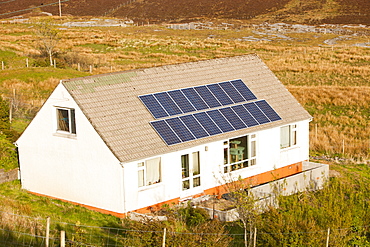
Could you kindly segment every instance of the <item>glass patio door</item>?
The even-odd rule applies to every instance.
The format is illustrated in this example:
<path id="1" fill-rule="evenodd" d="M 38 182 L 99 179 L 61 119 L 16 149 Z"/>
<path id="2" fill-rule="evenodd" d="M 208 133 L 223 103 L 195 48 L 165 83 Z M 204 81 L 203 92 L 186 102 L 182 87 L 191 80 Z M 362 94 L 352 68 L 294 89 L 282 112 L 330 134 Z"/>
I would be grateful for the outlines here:
<path id="1" fill-rule="evenodd" d="M 199 152 L 194 152 L 190 154 L 186 154 L 181 156 L 182 176 L 182 190 L 186 195 L 187 193 L 186 192 L 190 191 L 194 188 L 200 188 L 201 184 L 200 169 L 200 159 Z"/>

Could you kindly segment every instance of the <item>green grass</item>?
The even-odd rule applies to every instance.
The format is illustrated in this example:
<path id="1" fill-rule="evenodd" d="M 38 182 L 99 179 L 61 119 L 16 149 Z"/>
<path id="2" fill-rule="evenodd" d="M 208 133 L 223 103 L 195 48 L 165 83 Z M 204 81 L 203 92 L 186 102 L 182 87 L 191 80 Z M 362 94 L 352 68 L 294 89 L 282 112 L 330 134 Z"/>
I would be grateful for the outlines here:
<path id="1" fill-rule="evenodd" d="M 96 212 L 88 209 L 55 199 L 51 199 L 47 197 L 37 196 L 30 193 L 22 189 L 19 181 L 14 181 L 0 184 L 0 201 L 2 201 L 1 207 L 11 206 L 12 208 L 20 214 L 35 217 L 47 218 L 48 217 L 55 221 L 60 221 L 74 224 L 79 221 L 82 224 L 90 226 L 111 227 L 120 227 L 120 219 L 116 217 Z M 23 207 L 19 207 L 20 205 L 24 205 Z"/>
<path id="2" fill-rule="evenodd" d="M 11 128 L 17 132 L 18 133 L 22 133 L 26 128 L 31 121 L 30 119 L 18 118 L 14 119 L 13 119 L 11 124 Z"/>
<path id="3" fill-rule="evenodd" d="M 6 80 L 17 79 L 26 82 L 26 83 L 34 81 L 43 81 L 51 78 L 66 79 L 85 76 L 90 75 L 85 72 L 81 72 L 71 69 L 63 69 L 48 67 L 40 67 L 38 68 L 29 68 L 15 69 L 11 69 L 0 71 L 0 83 Z"/>
<path id="4" fill-rule="evenodd" d="M 18 55 L 15 51 L 7 50 L 0 50 L 0 69 L 2 69 L 2 64 L 4 64 L 4 68 L 13 68 L 26 67 L 26 58 L 27 57 Z"/>

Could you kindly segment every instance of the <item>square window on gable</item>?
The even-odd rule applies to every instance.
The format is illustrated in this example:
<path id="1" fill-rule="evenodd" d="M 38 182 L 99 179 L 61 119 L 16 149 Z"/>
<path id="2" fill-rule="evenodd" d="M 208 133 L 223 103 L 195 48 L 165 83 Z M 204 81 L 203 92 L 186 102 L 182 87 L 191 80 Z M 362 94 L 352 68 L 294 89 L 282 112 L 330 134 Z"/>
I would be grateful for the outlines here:
<path id="1" fill-rule="evenodd" d="M 57 108 L 57 131 L 66 132 L 67 132 L 71 134 L 76 134 L 75 112 L 75 110 L 70 108 L 69 108 Z"/>
<path id="2" fill-rule="evenodd" d="M 280 130 L 280 148 L 282 149 L 290 147 L 297 145 L 297 125 L 295 124 L 291 125 L 289 125 L 281 127 Z"/>

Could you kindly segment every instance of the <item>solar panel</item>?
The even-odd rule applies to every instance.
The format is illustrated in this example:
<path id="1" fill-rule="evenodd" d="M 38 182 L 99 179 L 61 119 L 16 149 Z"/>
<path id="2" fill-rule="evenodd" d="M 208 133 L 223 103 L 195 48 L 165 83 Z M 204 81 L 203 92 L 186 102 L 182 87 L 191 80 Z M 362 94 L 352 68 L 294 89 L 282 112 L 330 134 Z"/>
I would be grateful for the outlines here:
<path id="1" fill-rule="evenodd" d="M 216 97 L 221 104 L 225 106 L 226 105 L 234 104 L 233 103 L 233 102 L 224 91 L 220 86 L 219 84 L 209 84 L 211 85 L 207 85 L 207 87 Z"/>
<path id="2" fill-rule="evenodd" d="M 276 112 L 265 100 L 255 102 L 255 103 L 264 113 L 270 120 L 270 121 L 274 121 L 281 120 L 281 118 Z"/>
<path id="3" fill-rule="evenodd" d="M 237 80 L 231 81 L 231 83 L 238 91 L 244 98 L 247 101 L 258 99 L 257 98 L 251 91 L 244 83 L 241 79 Z"/>
<path id="4" fill-rule="evenodd" d="M 196 139 L 195 138 L 189 130 L 184 124 L 178 117 L 173 118 L 167 119 L 166 120 L 167 124 L 171 127 L 176 134 L 181 140 L 183 142 L 184 142 Z"/>
<path id="5" fill-rule="evenodd" d="M 167 93 L 168 92 L 160 92 L 162 93 L 158 93 L 154 94 L 154 96 L 159 102 L 169 115 L 175 115 L 182 114 L 182 112 L 172 99 Z"/>
<path id="6" fill-rule="evenodd" d="M 196 110 L 200 110 L 207 109 L 208 107 L 206 103 L 203 100 L 197 93 L 194 88 L 188 88 L 184 89 L 181 89 L 181 90 L 187 98 L 192 104 L 196 109 Z"/>
<path id="7" fill-rule="evenodd" d="M 233 127 L 219 111 L 220 110 L 210 110 L 212 111 L 207 111 L 207 113 L 210 117 L 221 130 L 225 133 L 225 132 L 229 132 L 235 130 Z"/>
<path id="8" fill-rule="evenodd" d="M 272 122 L 282 119 L 264 99 L 259 101 L 225 107 L 218 109 L 205 111 L 186 115 L 179 117 L 174 117 L 163 120 L 155 121 L 151 122 L 151 124 L 164 141 L 169 145 L 189 141 L 232 131 L 246 128 L 270 122 L 270 120 L 266 115 L 270 116 Z"/>
<path id="9" fill-rule="evenodd" d="M 179 107 L 182 111 L 182 112 L 186 113 L 194 111 L 196 111 L 196 109 L 194 107 L 180 90 L 175 90 L 173 91 L 169 91 L 168 93 L 173 100 Z"/>
<path id="10" fill-rule="evenodd" d="M 180 119 L 188 128 L 197 139 L 199 138 L 203 138 L 204 137 L 209 136 L 209 135 L 203 128 L 193 115 L 184 115 L 186 116 L 181 116 Z"/>
<path id="11" fill-rule="evenodd" d="M 155 118 L 165 118 L 167 119 L 149 122 L 166 144 L 170 145 L 193 140 L 263 124 L 270 122 L 281 120 L 281 118 L 273 108 L 264 100 L 255 101 L 257 98 L 240 78 L 239 80 L 228 81 L 206 85 L 144 95 L 139 97 L 142 102 Z M 184 114 L 188 114 L 177 117 L 171 117 L 171 116 Z M 246 103 L 251 100 L 255 102 Z"/>
<path id="12" fill-rule="evenodd" d="M 231 83 L 232 82 L 221 82 L 223 83 L 219 83 L 219 84 L 226 93 L 232 100 L 235 103 L 237 103 L 245 101 L 245 100 L 242 96 Z"/>
<path id="13" fill-rule="evenodd" d="M 247 127 L 251 127 L 259 124 L 254 118 L 246 109 L 246 108 L 241 105 L 236 105 L 238 106 L 233 106 L 231 107 L 236 113 L 243 121 L 247 126 Z"/>
<path id="14" fill-rule="evenodd" d="M 150 111 L 154 118 L 156 118 L 156 119 L 169 116 L 168 114 L 159 103 L 155 98 L 153 95 L 149 94 L 150 95 L 139 96 L 140 99 L 149 111 Z"/>
<path id="15" fill-rule="evenodd" d="M 246 108 L 251 114 L 258 122 L 260 124 L 264 124 L 270 122 L 270 121 L 258 107 L 252 102 L 250 103 L 249 103 L 242 105 L 246 107 Z"/>
<path id="16" fill-rule="evenodd" d="M 209 90 L 206 86 L 199 86 L 194 88 L 197 92 L 203 99 L 210 108 L 218 107 L 222 105 L 221 104 L 216 98 Z"/>
<path id="17" fill-rule="evenodd" d="M 200 112 L 202 113 L 197 113 L 193 115 L 199 122 L 207 132 L 211 135 L 216 135 L 222 133 L 222 132 L 212 120 L 205 112 Z"/>
<path id="18" fill-rule="evenodd" d="M 152 126 L 167 145 L 171 145 L 179 143 L 181 143 L 181 141 L 179 138 L 167 124 L 164 120 L 160 120 L 158 121 L 150 122 L 150 123 Z"/>
<path id="19" fill-rule="evenodd" d="M 244 128 L 248 127 L 246 125 L 237 115 L 230 107 L 226 107 L 219 110 L 222 114 L 236 130 Z"/>

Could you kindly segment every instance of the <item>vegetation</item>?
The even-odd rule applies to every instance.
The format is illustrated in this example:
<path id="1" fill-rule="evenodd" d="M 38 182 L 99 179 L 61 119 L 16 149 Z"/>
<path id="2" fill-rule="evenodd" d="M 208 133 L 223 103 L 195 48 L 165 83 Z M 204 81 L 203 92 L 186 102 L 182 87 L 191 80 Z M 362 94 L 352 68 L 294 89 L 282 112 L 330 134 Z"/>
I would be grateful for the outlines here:
<path id="1" fill-rule="evenodd" d="M 172 22 L 177 23 L 205 19 L 223 22 L 233 19 L 238 20 L 248 20 L 254 22 L 274 22 L 303 23 L 317 24 L 324 23 L 343 23 L 347 24 L 352 23 L 369 24 L 370 20 L 369 12 L 370 6 L 368 0 L 329 0 L 325 1 L 319 0 L 270 0 L 252 1 L 216 0 L 212 1 L 204 0 L 177 0 L 176 2 L 169 0 L 148 0 L 132 1 L 111 0 L 102 4 L 100 0 L 91 0 L 87 2 L 75 0 L 69 0 L 68 4 L 62 2 L 62 14 L 70 16 L 106 16 L 124 18 L 128 18 L 138 23 L 151 23 Z M 56 16 L 59 15 L 58 5 L 49 1 L 37 6 L 30 6 L 31 2 L 28 0 L 17 0 L 17 2 L 9 1 L 3 1 L 0 11 L 0 15 L 8 18 L 15 15 L 31 16 L 38 15 L 46 15 L 45 12 L 51 13 Z M 34 0 L 33 4 L 41 4 Z M 18 11 L 26 9 L 28 11 Z"/>
<path id="2" fill-rule="evenodd" d="M 259 55 L 313 117 L 310 130 L 311 154 L 329 160 L 331 170 L 335 170 L 338 177 L 332 177 L 328 185 L 323 191 L 307 192 L 280 199 L 280 207 L 255 218 L 251 227 L 258 229 L 257 246 L 323 246 L 329 227 L 332 231 L 330 242 L 332 246 L 369 246 L 370 239 L 367 234 L 369 203 L 368 205 L 370 171 L 368 165 L 370 157 L 369 152 L 370 85 L 369 48 L 353 45 L 368 43 L 369 34 L 367 30 L 346 30 L 350 33 L 362 33 L 346 39 L 337 39 L 344 33 L 285 33 L 289 38 L 273 38 L 256 27 L 247 27 L 236 30 L 171 30 L 164 26 L 122 27 L 59 28 L 60 40 L 55 47 L 56 69 L 39 60 L 40 51 L 35 43 L 34 26 L 27 24 L 1 24 L 0 29 L 0 60 L 4 62 L 4 69 L 0 70 L 0 168 L 7 170 L 17 167 L 16 151 L 13 143 L 55 87 L 60 79 L 90 75 L 90 65 L 93 74 L 132 69 L 252 53 Z M 246 221 L 242 228 L 232 224 L 227 225 L 205 220 L 200 211 L 187 208 L 175 212 L 168 209 L 169 221 L 140 224 L 128 221 L 123 222 L 112 216 L 107 216 L 59 201 L 33 195 L 21 190 L 18 181 L 0 185 L 0 210 L 45 219 L 48 215 L 55 221 L 69 224 L 55 223 L 54 229 L 70 229 L 69 239 L 84 241 L 86 234 L 103 237 L 109 235 L 107 231 L 89 230 L 82 225 L 117 228 L 121 231 L 114 236 L 119 239 L 123 237 L 133 245 L 152 237 L 155 245 L 159 245 L 164 227 L 170 232 L 198 233 L 204 232 L 222 234 L 192 239 L 185 233 L 178 239 L 175 234 L 167 236 L 169 241 L 212 241 L 226 247 L 230 240 L 223 233 L 240 233 L 243 239 Z M 29 219 L 18 219 L 16 224 L 3 213 L 0 222 L 0 228 L 17 231 L 16 226 L 30 225 Z M 265 40 L 252 42 L 242 38 L 252 36 Z M 44 232 L 45 221 L 32 228 Z M 234 235 L 232 245 L 244 244 L 244 239 L 239 242 Z M 336 43 L 327 46 L 324 41 L 336 39 Z M 138 231 L 123 231 L 128 228 Z M 151 231 L 159 232 L 154 236 Z M 26 59 L 30 64 L 26 68 Z M 343 160 L 341 164 L 337 164 L 338 160 Z M 139 231 L 142 240 L 138 239 Z"/>
<path id="3" fill-rule="evenodd" d="M 331 178 L 327 185 L 323 190 L 312 192 L 308 191 L 287 197 L 283 197 L 279 198 L 279 209 L 273 208 L 264 214 L 257 227 L 260 233 L 258 240 L 260 246 L 323 246 L 326 241 L 328 234 L 327 229 L 331 228 L 330 235 L 330 246 L 370 246 L 370 240 L 368 235 L 369 219 L 369 210 L 370 204 L 368 199 L 370 191 L 368 187 L 370 171 L 368 165 L 341 164 L 343 165 L 332 165 L 331 168 L 338 172 L 336 176 Z M 272 234 L 262 234 L 264 233 L 274 233 Z"/>

